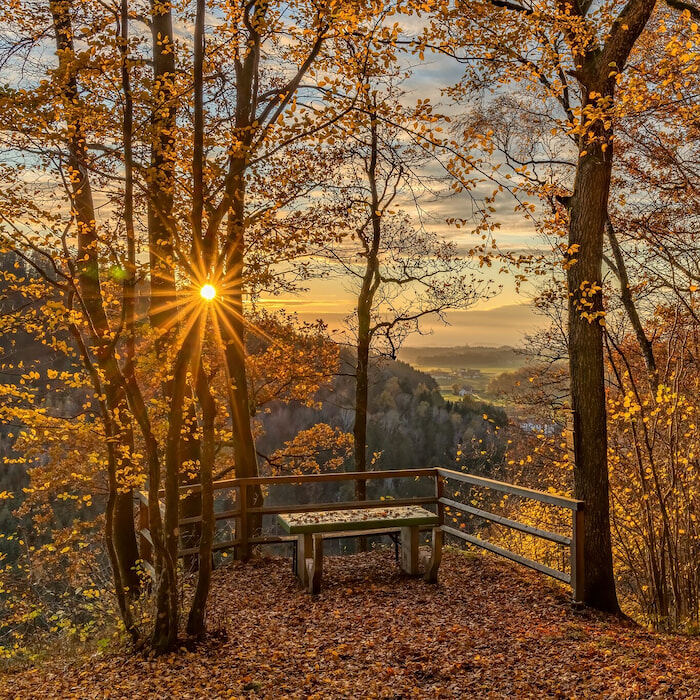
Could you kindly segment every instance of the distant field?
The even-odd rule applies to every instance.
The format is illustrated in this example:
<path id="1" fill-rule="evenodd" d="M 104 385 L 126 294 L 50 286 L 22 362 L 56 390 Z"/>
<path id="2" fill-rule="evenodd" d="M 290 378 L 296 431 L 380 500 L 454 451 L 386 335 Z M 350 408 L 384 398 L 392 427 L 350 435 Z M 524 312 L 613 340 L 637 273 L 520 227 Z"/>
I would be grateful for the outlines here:
<path id="1" fill-rule="evenodd" d="M 485 395 L 489 380 L 502 373 L 517 370 L 526 364 L 528 357 L 509 346 L 493 347 L 474 346 L 447 347 L 402 348 L 398 358 L 431 375 L 436 381 L 444 398 L 450 401 L 460 400 L 452 388 L 456 385 L 472 389 L 470 393 Z M 479 371 L 470 374 L 468 370 Z"/>
<path id="2" fill-rule="evenodd" d="M 419 367 L 425 367 L 451 369 L 459 369 L 468 368 L 492 371 L 498 369 L 505 371 L 512 369 L 517 369 L 525 364 L 526 356 L 510 346 L 493 347 L 479 346 L 457 346 L 453 347 L 424 347 L 418 348 L 408 347 L 402 348 L 399 354 L 399 359 Z"/>

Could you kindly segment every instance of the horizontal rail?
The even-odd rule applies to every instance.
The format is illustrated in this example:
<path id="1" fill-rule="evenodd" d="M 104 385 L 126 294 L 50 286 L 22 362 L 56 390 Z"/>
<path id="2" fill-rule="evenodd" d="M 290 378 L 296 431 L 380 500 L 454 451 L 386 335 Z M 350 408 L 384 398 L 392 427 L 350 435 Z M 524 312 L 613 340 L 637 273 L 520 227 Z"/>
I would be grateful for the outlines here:
<path id="1" fill-rule="evenodd" d="M 442 497 L 438 502 L 444 505 L 476 516 L 519 531 L 566 546 L 571 546 L 571 538 L 552 532 L 538 528 L 495 514 L 461 503 Z"/>
<path id="2" fill-rule="evenodd" d="M 521 496 L 527 498 L 576 511 L 582 509 L 584 502 L 579 500 L 522 487 L 495 480 L 437 467 L 436 470 L 439 475 L 445 478 L 452 479 L 473 485 L 485 487 L 513 495 Z"/>
<path id="3" fill-rule="evenodd" d="M 571 580 L 570 575 L 542 564 L 538 562 L 517 554 L 474 536 L 470 535 L 459 530 L 448 526 L 443 525 L 442 530 L 447 533 L 462 539 L 470 543 L 540 572 L 565 583 L 570 584 Z"/>
<path id="4" fill-rule="evenodd" d="M 334 481 L 373 480 L 379 479 L 433 477 L 437 475 L 436 467 L 426 468 L 390 470 L 380 471 L 323 473 L 304 475 L 283 475 L 277 476 L 237 478 L 215 481 L 213 485 L 214 490 L 218 490 L 240 486 L 286 484 L 298 484 Z M 201 484 L 181 485 L 180 493 L 195 492 L 201 489 Z"/>
<path id="5" fill-rule="evenodd" d="M 212 551 L 219 551 L 217 550 L 232 548 L 240 544 L 240 539 L 236 539 L 212 544 Z M 192 547 L 184 549 L 178 551 L 178 557 L 180 557 L 199 553 L 199 547 Z"/>
<path id="6" fill-rule="evenodd" d="M 236 510 L 218 511 L 213 514 L 215 520 L 233 519 L 234 518 L 240 517 L 241 513 L 240 509 L 234 509 Z M 192 516 L 180 519 L 178 524 L 183 525 L 201 522 L 203 516 L 199 515 L 200 516 Z"/>

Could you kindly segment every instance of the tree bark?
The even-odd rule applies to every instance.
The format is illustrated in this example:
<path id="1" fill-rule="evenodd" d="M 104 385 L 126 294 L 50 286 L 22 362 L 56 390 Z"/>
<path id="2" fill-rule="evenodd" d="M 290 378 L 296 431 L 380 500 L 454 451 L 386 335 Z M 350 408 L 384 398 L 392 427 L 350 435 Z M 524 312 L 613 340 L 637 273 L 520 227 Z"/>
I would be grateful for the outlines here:
<path id="1" fill-rule="evenodd" d="M 242 163 L 239 167 L 240 174 L 234 181 L 232 203 L 227 226 L 226 257 L 227 261 L 226 290 L 228 311 L 222 328 L 224 351 L 229 387 L 229 400 L 232 422 L 236 476 L 240 478 L 259 476 L 256 448 L 251 426 L 251 411 L 246 369 L 245 331 L 243 275 L 245 240 L 245 202 L 246 188 Z M 262 492 L 259 487 L 247 488 L 247 507 L 258 507 L 263 505 Z M 261 515 L 250 516 L 248 532 L 254 533 L 261 529 L 262 521 Z M 251 555 L 247 543 L 242 543 L 237 552 L 239 558 L 246 559 Z"/>
<path id="2" fill-rule="evenodd" d="M 614 580 L 609 511 L 609 485 L 607 455 L 607 422 L 604 378 L 603 335 L 604 324 L 602 288 L 603 241 L 612 166 L 612 142 L 600 125 L 595 141 L 582 141 L 572 197 L 569 203 L 569 236 L 570 256 L 567 272 L 569 303 L 569 317 L 568 321 L 571 400 L 574 417 L 575 489 L 576 497 L 585 501 L 584 554 L 585 560 L 584 603 L 608 612 L 619 612 Z"/>
<path id="3" fill-rule="evenodd" d="M 216 406 L 201 359 L 198 364 L 196 383 L 196 391 L 202 413 L 202 446 L 200 462 L 201 506 L 201 522 L 199 548 L 198 577 L 187 625 L 187 630 L 190 635 L 197 637 L 203 636 L 206 630 L 205 623 L 205 612 L 210 586 L 212 567 L 212 550 L 215 526 L 214 512 L 213 471 L 215 455 L 215 426 Z"/>
<path id="4" fill-rule="evenodd" d="M 175 225 L 173 214 L 175 183 L 175 143 L 176 107 L 174 95 L 175 67 L 174 37 L 171 3 L 151 0 L 151 23 L 153 62 L 153 104 L 151 120 L 151 160 L 147 176 L 148 196 L 148 223 L 150 278 L 151 285 L 149 314 L 152 326 L 159 334 L 155 346 L 156 355 L 167 363 L 168 339 L 176 336 L 179 317 L 173 260 Z M 183 346 L 187 350 L 186 338 L 176 357 L 171 379 L 163 380 L 163 393 L 169 405 L 168 430 L 165 453 L 165 516 L 163 520 L 162 542 L 155 548 L 156 592 L 156 616 L 151 641 L 152 648 L 160 652 L 173 648 L 177 642 L 178 626 L 177 559 L 179 508 L 180 436 L 186 387 L 187 360 L 183 355 Z M 149 505 L 158 510 L 160 474 L 149 473 Z"/>
<path id="5" fill-rule="evenodd" d="M 372 113 L 370 117 L 370 156 L 366 171 L 367 179 L 371 195 L 369 219 L 371 226 L 371 236 L 366 239 L 360 231 L 359 237 L 363 242 L 365 250 L 365 268 L 357 302 L 358 334 L 357 344 L 355 414 L 353 429 L 355 471 L 364 472 L 367 468 L 368 381 L 370 349 L 372 338 L 372 308 L 375 294 L 380 284 L 379 269 L 379 249 L 381 241 L 381 228 L 380 199 L 377 183 L 378 139 L 376 116 Z M 366 480 L 357 480 L 355 488 L 355 497 L 357 501 L 367 500 Z M 362 536 L 359 540 L 359 551 L 367 551 L 367 538 Z"/>

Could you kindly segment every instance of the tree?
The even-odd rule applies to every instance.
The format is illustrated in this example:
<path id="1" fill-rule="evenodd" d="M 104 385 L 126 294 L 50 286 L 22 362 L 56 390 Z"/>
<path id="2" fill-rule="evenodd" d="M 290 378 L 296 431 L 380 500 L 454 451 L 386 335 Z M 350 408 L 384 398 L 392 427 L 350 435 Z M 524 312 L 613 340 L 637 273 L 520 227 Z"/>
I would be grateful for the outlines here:
<path id="1" fill-rule="evenodd" d="M 335 32 L 352 27 L 363 5 L 298 3 L 292 16 L 272 3 L 196 3 L 193 15 L 168 3 L 151 3 L 150 13 L 126 4 L 55 2 L 25 2 L 2 17 L 13 38 L 4 48 L 3 65 L 18 85 L 2 91 L 3 195 L 0 205 L 2 244 L 32 270 L 37 278 L 5 275 L 7 287 L 35 302 L 14 314 L 14 325 L 22 318 L 39 340 L 83 365 L 79 380 L 73 373 L 53 377 L 75 393 L 91 388 L 83 409 L 100 424 L 90 435 L 108 478 L 105 537 L 122 618 L 133 639 L 161 651 L 177 645 L 182 581 L 178 561 L 181 482 L 195 472 L 201 484 L 202 520 L 197 578 L 188 624 L 190 635 L 202 635 L 209 584 L 213 522 L 211 483 L 214 473 L 221 407 L 227 404 L 237 476 L 257 474 L 246 373 L 243 300 L 265 286 L 290 287 L 266 266 L 300 259 L 308 231 L 301 216 L 275 214 L 309 188 L 304 167 L 294 167 L 289 155 L 307 156 L 302 140 L 338 116 L 309 109 L 298 120 L 296 90 Z M 152 629 L 146 635 L 134 618 L 131 598 L 136 588 L 132 488 L 148 486 L 155 591 Z M 11 411 L 20 421 L 44 432 L 49 419 L 38 392 L 16 395 Z M 42 50 L 42 40 L 52 28 L 57 46 L 58 70 Z M 257 237 L 253 269 L 245 270 L 246 237 Z M 174 26 L 192 16 L 194 35 L 174 36 Z M 265 41 L 276 47 L 272 62 L 263 70 Z M 214 298 L 207 302 L 199 293 L 206 283 L 214 285 Z M 151 36 L 128 30 L 134 22 L 148 26 Z M 37 69 L 30 74 L 21 70 L 29 55 Z M 290 232 L 289 242 L 271 234 L 275 229 Z M 148 282 L 148 310 L 143 303 L 144 282 Z M 29 177 L 17 179 L 16 163 Z M 137 252 L 145 239 L 148 255 Z M 280 81 L 268 68 L 278 66 Z M 33 369 L 24 381 L 36 381 Z M 236 75 L 235 85 L 223 76 Z M 219 350 L 225 361 L 220 372 Z"/>
<path id="2" fill-rule="evenodd" d="M 576 417 L 576 495 L 587 502 L 586 549 L 587 571 L 584 598 L 588 604 L 610 611 L 617 611 L 610 541 L 603 342 L 604 323 L 602 264 L 613 161 L 614 125 L 626 102 L 618 93 L 633 50 L 643 33 L 656 4 L 651 0 L 611 4 L 598 12 L 591 3 L 558 2 L 545 4 L 486 2 L 437 7 L 437 24 L 419 41 L 419 48 L 431 47 L 459 58 L 467 67 L 464 81 L 452 91 L 457 98 L 489 85 L 489 81 L 521 82 L 527 86 L 521 103 L 514 97 L 502 101 L 523 112 L 530 123 L 536 125 L 540 137 L 548 123 L 555 140 L 569 142 L 574 158 L 562 157 L 550 149 L 546 139 L 525 139 L 523 157 L 505 158 L 506 175 L 495 178 L 506 187 L 519 180 L 516 191 L 534 193 L 563 211 L 558 215 L 567 232 L 564 267 L 568 286 L 568 335 L 572 409 Z M 540 97 L 544 105 L 528 111 L 529 93 Z M 553 184 L 551 173 L 565 171 L 569 182 Z M 464 138 L 474 138 L 474 132 L 466 132 Z"/>
<path id="3" fill-rule="evenodd" d="M 469 264 L 454 245 L 443 241 L 416 221 L 420 219 L 417 190 L 425 186 L 416 175 L 420 161 L 425 159 L 413 136 L 421 133 L 420 141 L 427 141 L 438 119 L 427 105 L 401 111 L 401 92 L 389 80 L 382 86 L 381 71 L 364 60 L 359 67 L 363 89 L 349 124 L 342 123 L 350 140 L 344 169 L 333 189 L 337 202 L 330 210 L 335 217 L 341 243 L 326 247 L 324 253 L 330 263 L 329 273 L 350 278 L 357 308 L 350 321 L 355 335 L 354 467 L 357 472 L 367 470 L 368 372 L 372 354 L 394 356 L 408 334 L 421 331 L 421 321 L 429 317 L 444 318 L 446 310 L 468 307 L 487 294 L 486 287 L 469 272 Z M 355 498 L 366 499 L 366 482 L 358 481 Z M 414 217 L 401 211 L 406 201 L 415 208 Z"/>

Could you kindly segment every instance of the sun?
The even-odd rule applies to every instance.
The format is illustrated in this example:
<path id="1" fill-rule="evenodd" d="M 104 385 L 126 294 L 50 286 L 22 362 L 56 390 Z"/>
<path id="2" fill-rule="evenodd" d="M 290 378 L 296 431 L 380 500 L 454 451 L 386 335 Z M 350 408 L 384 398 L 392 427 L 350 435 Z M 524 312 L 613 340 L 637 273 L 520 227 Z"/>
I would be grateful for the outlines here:
<path id="1" fill-rule="evenodd" d="M 209 284 L 204 284 L 200 290 L 200 294 L 203 299 L 207 301 L 211 301 L 215 298 L 217 293 L 216 289 L 213 285 Z"/>

